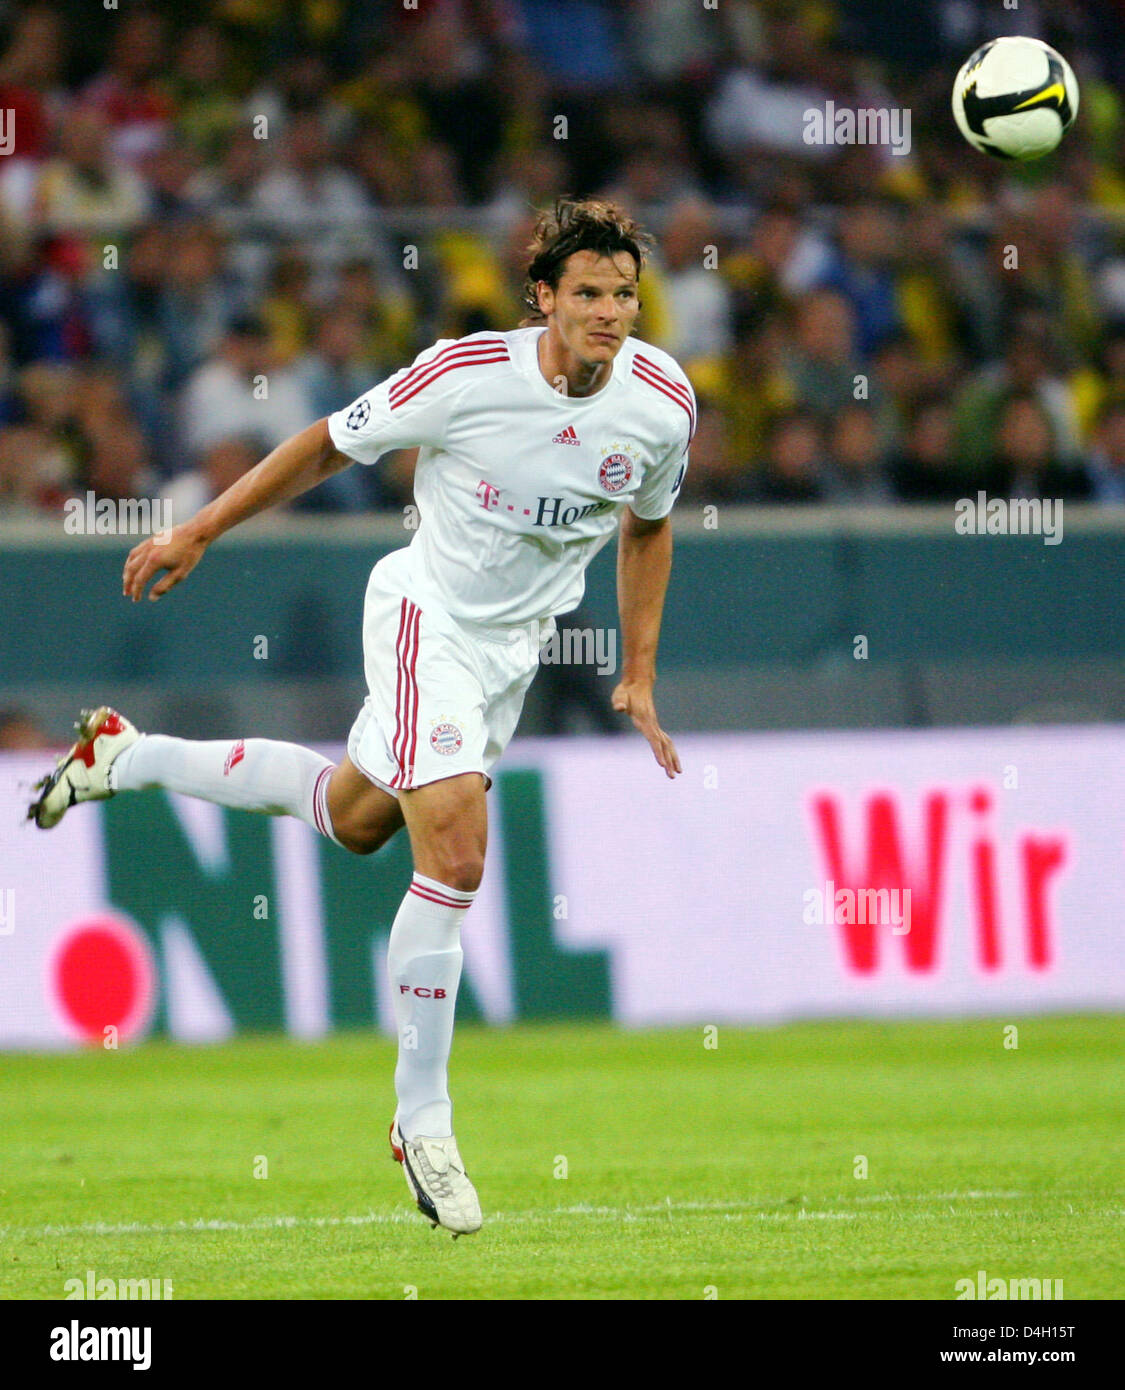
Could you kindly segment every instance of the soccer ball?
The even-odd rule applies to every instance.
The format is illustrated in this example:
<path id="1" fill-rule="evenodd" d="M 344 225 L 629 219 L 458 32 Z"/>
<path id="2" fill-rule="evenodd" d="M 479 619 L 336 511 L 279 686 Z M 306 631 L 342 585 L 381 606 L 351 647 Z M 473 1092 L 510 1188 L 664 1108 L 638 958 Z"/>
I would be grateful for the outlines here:
<path id="1" fill-rule="evenodd" d="M 1027 37 L 1003 37 L 988 42 L 971 55 L 956 77 L 952 102 L 955 121 L 967 141 L 978 150 L 1002 159 L 1025 160 L 1037 159 L 1053 151 L 1076 118 L 1079 102 L 1079 88 L 1071 67 L 1057 51 L 1041 41 Z"/>

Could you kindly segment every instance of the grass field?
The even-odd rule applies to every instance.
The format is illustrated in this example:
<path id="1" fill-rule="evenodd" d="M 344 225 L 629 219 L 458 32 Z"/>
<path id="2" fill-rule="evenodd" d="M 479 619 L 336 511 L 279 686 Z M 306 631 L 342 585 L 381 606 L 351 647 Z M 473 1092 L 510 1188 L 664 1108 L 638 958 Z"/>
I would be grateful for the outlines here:
<path id="1" fill-rule="evenodd" d="M 1065 1299 L 1108 1299 L 1125 1293 L 1120 1239 L 1123 1020 L 1085 1017 L 1018 1020 L 1018 1048 L 1004 1048 L 1005 1020 L 925 1024 L 814 1024 L 767 1030 L 718 1029 L 717 1047 L 705 1048 L 703 1029 L 624 1034 L 606 1025 L 460 1029 L 453 1048 L 457 1133 L 486 1214 L 482 1232 L 455 1242 L 418 1216 L 384 1141 L 392 1106 L 393 1044 L 378 1036 L 347 1035 L 313 1045 L 262 1037 L 203 1049 L 155 1042 L 133 1050 L 0 1059 L 0 1296 L 61 1299 L 67 1278 L 170 1279 L 175 1299 L 310 1298 L 561 1298 L 954 1299 L 956 1280 L 978 1276 L 1063 1280 Z"/>

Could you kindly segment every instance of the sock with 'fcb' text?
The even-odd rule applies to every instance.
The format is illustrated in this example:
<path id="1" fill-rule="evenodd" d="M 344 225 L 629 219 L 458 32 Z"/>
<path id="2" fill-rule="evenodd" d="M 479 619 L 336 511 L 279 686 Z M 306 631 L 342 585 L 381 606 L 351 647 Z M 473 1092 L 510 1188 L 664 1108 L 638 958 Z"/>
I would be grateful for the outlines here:
<path id="1" fill-rule="evenodd" d="M 388 966 L 393 993 L 399 1044 L 395 1081 L 398 1123 L 404 1138 L 451 1136 L 452 1132 L 447 1072 L 463 956 L 459 932 L 465 911 L 475 899 L 475 892 L 462 892 L 416 872 L 395 918 L 388 946 Z"/>

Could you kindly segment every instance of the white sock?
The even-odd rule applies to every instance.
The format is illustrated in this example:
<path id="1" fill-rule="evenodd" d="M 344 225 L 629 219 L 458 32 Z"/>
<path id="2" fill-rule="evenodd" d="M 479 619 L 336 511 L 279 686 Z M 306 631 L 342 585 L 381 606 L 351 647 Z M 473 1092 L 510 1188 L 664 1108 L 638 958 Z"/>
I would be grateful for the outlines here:
<path id="1" fill-rule="evenodd" d="M 398 1105 L 397 1116 L 402 1135 L 411 1140 L 421 1135 L 436 1137 L 452 1135 L 451 1108 L 447 1082 L 447 1069 L 452 1040 L 456 998 L 463 958 L 460 942 L 460 927 L 465 911 L 475 898 L 475 892 L 461 892 L 416 872 L 395 918 L 388 946 L 388 968 L 393 991 L 399 1043 L 395 1082 Z"/>
<path id="2" fill-rule="evenodd" d="M 273 815 L 290 815 L 301 819 L 339 844 L 332 830 L 326 799 L 328 778 L 334 764 L 312 750 L 290 743 L 256 738 L 231 741 L 194 741 L 149 733 L 118 755 L 111 767 L 108 781 L 114 791 L 137 790 L 159 787 L 231 807 Z"/>

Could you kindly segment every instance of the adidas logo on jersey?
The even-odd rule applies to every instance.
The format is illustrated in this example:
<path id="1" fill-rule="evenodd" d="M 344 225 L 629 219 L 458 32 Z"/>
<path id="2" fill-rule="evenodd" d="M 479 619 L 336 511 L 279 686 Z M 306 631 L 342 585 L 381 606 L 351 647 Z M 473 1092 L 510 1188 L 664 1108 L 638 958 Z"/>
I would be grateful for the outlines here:
<path id="1" fill-rule="evenodd" d="M 552 442 L 558 444 L 566 444 L 579 445 L 580 441 L 573 426 L 569 426 L 553 438 Z"/>

